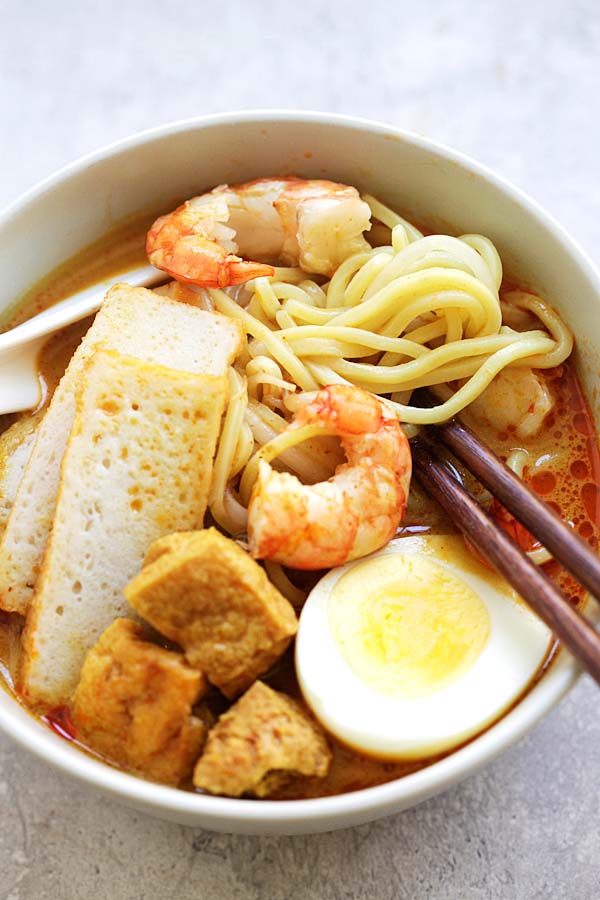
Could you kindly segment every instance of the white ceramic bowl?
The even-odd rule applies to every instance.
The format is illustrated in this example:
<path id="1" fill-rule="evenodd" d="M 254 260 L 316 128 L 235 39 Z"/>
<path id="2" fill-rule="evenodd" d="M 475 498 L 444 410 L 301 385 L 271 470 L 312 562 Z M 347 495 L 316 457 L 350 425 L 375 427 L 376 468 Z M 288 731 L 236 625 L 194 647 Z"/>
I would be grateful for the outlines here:
<path id="1" fill-rule="evenodd" d="M 0 217 L 0 312 L 44 274 L 131 214 L 168 210 L 173 200 L 189 196 L 223 182 L 235 183 L 260 176 L 291 173 L 346 182 L 367 190 L 408 216 L 431 227 L 448 227 L 457 233 L 480 232 L 494 240 L 507 271 L 516 282 L 539 292 L 556 306 L 575 331 L 581 375 L 592 402 L 596 395 L 599 348 L 600 276 L 592 263 L 557 223 L 524 194 L 472 160 L 442 146 L 382 124 L 319 113 L 258 111 L 227 114 L 180 122 L 137 135 L 76 162 L 28 192 Z M 240 833 L 306 833 L 350 826 L 407 808 L 441 791 L 480 767 L 528 731 L 574 684 L 579 670 L 563 652 L 537 685 L 516 708 L 483 735 L 447 758 L 403 779 L 369 789 L 329 798 L 285 802 L 236 800 L 192 794 L 153 784 L 117 771 L 80 753 L 31 717 L 12 697 L 0 689 L 0 725 L 14 740 L 60 770 L 139 809 L 185 824 Z"/>

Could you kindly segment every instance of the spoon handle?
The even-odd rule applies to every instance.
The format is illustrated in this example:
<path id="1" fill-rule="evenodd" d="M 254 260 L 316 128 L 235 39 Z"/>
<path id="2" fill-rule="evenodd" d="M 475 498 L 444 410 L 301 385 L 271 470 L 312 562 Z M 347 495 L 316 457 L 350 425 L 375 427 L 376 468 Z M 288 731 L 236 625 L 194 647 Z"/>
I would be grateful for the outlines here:
<path id="1" fill-rule="evenodd" d="M 18 347 L 23 347 L 64 327 L 82 319 L 98 310 L 108 289 L 116 283 L 125 282 L 132 286 L 154 286 L 165 281 L 165 274 L 151 266 L 143 267 L 114 275 L 83 290 L 52 306 L 48 309 L 10 330 L 0 334 L 0 358 L 13 352 Z"/>

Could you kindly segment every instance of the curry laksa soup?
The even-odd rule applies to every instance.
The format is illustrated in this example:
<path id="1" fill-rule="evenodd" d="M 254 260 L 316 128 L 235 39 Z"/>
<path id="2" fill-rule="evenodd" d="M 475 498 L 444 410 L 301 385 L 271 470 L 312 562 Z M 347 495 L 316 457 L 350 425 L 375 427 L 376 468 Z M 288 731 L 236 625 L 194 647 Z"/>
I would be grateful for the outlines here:
<path id="1" fill-rule="evenodd" d="M 0 656 L 3 685 L 51 729 L 107 763 L 157 782 L 228 797 L 305 798 L 355 790 L 402 777 L 471 740 L 514 706 L 549 664 L 556 647 L 552 635 L 500 576 L 475 554 L 434 502 L 411 479 L 411 439 L 423 425 L 459 415 L 595 548 L 598 540 L 600 463 L 592 419 L 572 361 L 573 336 L 547 300 L 506 281 L 496 248 L 485 235 L 426 234 L 376 199 L 344 184 L 287 177 L 216 188 L 149 223 L 133 222 L 65 264 L 23 298 L 7 328 L 83 287 L 147 259 L 164 274 L 164 284 L 153 291 L 120 283 L 108 292 L 98 315 L 50 337 L 39 357 L 39 408 L 0 420 Z M 456 471 L 485 507 L 577 605 L 582 591 L 521 526 L 458 466 Z M 422 408 L 413 393 L 426 386 L 435 394 L 436 406 Z"/>

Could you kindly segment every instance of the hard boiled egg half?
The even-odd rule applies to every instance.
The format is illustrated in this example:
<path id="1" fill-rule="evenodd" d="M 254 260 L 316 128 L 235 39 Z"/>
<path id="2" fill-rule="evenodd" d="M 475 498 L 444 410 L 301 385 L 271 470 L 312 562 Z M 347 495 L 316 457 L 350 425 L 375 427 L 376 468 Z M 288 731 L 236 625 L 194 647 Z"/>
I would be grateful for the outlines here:
<path id="1" fill-rule="evenodd" d="M 303 695 L 319 721 L 339 740 L 364 753 L 391 759 L 423 758 L 448 750 L 484 729 L 515 701 L 531 681 L 548 653 L 552 634 L 502 578 L 475 559 L 458 535 L 436 536 L 424 535 L 396 539 L 380 552 L 329 572 L 313 589 L 302 611 L 296 643 L 296 672 Z"/>

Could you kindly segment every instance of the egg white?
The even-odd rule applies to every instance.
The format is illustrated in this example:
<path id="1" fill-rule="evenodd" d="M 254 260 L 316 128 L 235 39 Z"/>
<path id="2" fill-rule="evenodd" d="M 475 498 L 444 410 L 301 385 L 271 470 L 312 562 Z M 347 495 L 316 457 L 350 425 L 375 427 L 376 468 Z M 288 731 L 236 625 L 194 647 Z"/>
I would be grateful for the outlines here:
<path id="1" fill-rule="evenodd" d="M 344 743 L 367 754 L 392 759 L 423 758 L 449 750 L 481 731 L 510 707 L 528 685 L 547 655 L 551 638 L 550 630 L 529 610 L 501 576 L 489 571 L 465 549 L 463 539 L 457 535 L 435 536 L 397 538 L 377 553 L 329 572 L 310 593 L 301 614 L 295 653 L 297 677 L 306 702 L 326 729 Z M 331 629 L 330 603 L 334 585 L 348 572 L 366 561 L 393 554 L 421 554 L 450 571 L 479 596 L 489 615 L 489 635 L 481 651 L 469 668 L 448 684 L 424 696 L 404 697 L 382 692 L 364 683 L 346 660 Z M 372 579 L 364 582 L 363 591 L 367 594 L 377 588 Z"/>

